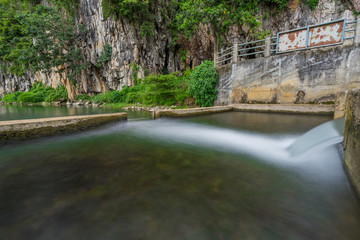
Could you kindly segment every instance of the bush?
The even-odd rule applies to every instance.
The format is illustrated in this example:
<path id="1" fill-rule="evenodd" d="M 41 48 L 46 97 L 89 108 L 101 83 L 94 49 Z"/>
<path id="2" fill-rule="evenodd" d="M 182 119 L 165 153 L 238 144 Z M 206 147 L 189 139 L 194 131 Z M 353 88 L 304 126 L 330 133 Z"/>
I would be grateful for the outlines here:
<path id="1" fill-rule="evenodd" d="M 10 94 L 6 94 L 3 98 L 3 101 L 7 103 L 20 102 L 33 103 L 47 101 L 45 102 L 56 101 L 62 99 L 67 100 L 67 91 L 64 85 L 60 85 L 55 89 L 54 89 L 50 87 L 45 87 L 43 83 L 41 82 L 35 82 L 32 87 L 28 92 L 15 92 Z"/>
<path id="2" fill-rule="evenodd" d="M 213 106 L 213 104 L 216 99 L 216 95 L 217 91 L 216 87 L 217 81 L 218 76 L 215 68 L 213 62 L 209 61 L 204 61 L 202 64 L 194 68 L 190 75 L 190 78 L 188 84 L 188 91 L 189 95 L 194 97 L 196 104 L 202 107 L 206 107 Z"/>
<path id="3" fill-rule="evenodd" d="M 109 91 L 107 92 L 93 96 L 92 98 L 91 96 L 91 101 L 94 103 L 115 103 L 120 102 L 122 96 L 119 91 Z"/>
<path id="4" fill-rule="evenodd" d="M 62 99 L 64 101 L 65 101 L 69 98 L 68 97 L 67 91 L 64 85 L 59 85 L 55 90 L 51 88 L 51 89 L 45 98 L 46 103 L 47 102 L 56 101 Z"/>
<path id="5" fill-rule="evenodd" d="M 313 10 L 316 8 L 319 2 L 319 0 L 308 0 L 304 3 L 308 5 L 309 5 L 310 9 Z"/>
<path id="6" fill-rule="evenodd" d="M 6 103 L 10 103 L 17 102 L 18 96 L 22 94 L 22 92 L 17 91 L 12 93 L 7 94 L 6 93 L 2 99 L 2 101 Z"/>
<path id="7" fill-rule="evenodd" d="M 92 98 L 86 94 L 78 94 L 80 95 L 76 95 L 74 98 L 74 100 L 77 100 L 88 101 Z"/>
<path id="8" fill-rule="evenodd" d="M 40 92 L 38 93 L 31 92 L 29 91 L 30 92 L 25 92 L 21 94 L 18 98 L 18 102 L 26 102 L 31 103 L 42 102 L 44 101 L 44 97 L 43 96 Z"/>
<path id="9" fill-rule="evenodd" d="M 166 75 L 161 74 L 157 75 L 153 74 L 148 76 L 141 80 L 141 83 L 130 87 L 125 87 L 120 91 L 111 91 L 93 96 L 90 100 L 94 103 L 125 103 L 130 104 L 139 103 L 149 105 L 167 105 L 182 104 L 188 96 L 186 82 L 190 72 L 186 72 L 186 74 L 181 75 L 178 73 L 174 73 Z"/>

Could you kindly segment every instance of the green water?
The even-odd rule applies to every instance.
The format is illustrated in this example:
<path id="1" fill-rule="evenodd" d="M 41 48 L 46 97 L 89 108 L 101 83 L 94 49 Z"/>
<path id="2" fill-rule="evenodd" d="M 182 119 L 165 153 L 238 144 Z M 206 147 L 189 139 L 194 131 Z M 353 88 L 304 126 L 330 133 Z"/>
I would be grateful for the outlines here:
<path id="1" fill-rule="evenodd" d="M 45 118 L 54 117 L 69 116 L 78 115 L 101 114 L 120 112 L 128 112 L 128 119 L 142 118 L 146 118 L 150 120 L 151 116 L 148 112 L 134 111 L 126 111 L 119 109 L 115 108 L 93 107 L 88 107 L 80 106 L 82 107 L 74 106 L 34 106 L 8 105 L 0 105 L 0 121 L 28 119 Z"/>
<path id="2" fill-rule="evenodd" d="M 0 239 L 195 239 L 357 239 L 360 233 L 360 209 L 343 170 L 338 152 L 332 144 L 317 147 L 295 158 L 288 155 L 287 148 L 306 131 L 330 119 L 329 117 L 231 112 L 178 120 L 138 121 L 118 124 L 104 129 L 90 131 L 63 137 L 56 137 L 13 145 L 8 145 L 0 147 Z"/>

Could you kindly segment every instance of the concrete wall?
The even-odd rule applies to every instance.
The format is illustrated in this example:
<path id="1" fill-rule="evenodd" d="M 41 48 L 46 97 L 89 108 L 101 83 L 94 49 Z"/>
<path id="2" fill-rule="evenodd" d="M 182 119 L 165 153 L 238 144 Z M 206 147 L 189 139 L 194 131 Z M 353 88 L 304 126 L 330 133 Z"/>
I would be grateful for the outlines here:
<path id="1" fill-rule="evenodd" d="M 344 157 L 345 167 L 348 173 L 350 179 L 359 197 L 360 197 L 360 89 L 355 90 L 351 91 L 347 94 L 346 109 L 345 125 L 344 140 Z"/>
<path id="2" fill-rule="evenodd" d="M 225 105 L 235 103 L 329 103 L 335 102 L 335 97 L 336 93 L 343 90 L 355 88 L 360 86 L 360 44 L 355 45 L 328 47 L 318 49 L 282 54 L 266 57 L 258 58 L 226 65 L 217 68 L 219 74 L 218 93 L 218 97 L 215 103 L 217 105 Z"/>
<path id="3" fill-rule="evenodd" d="M 55 117 L 51 118 L 32 119 L 18 120 L 4 121 L 0 121 L 0 144 L 13 141 L 53 135 L 65 134 L 79 131 L 98 126 L 108 123 L 123 120 L 127 120 L 127 113 L 121 112 L 119 113 L 103 114 L 76 116 Z"/>

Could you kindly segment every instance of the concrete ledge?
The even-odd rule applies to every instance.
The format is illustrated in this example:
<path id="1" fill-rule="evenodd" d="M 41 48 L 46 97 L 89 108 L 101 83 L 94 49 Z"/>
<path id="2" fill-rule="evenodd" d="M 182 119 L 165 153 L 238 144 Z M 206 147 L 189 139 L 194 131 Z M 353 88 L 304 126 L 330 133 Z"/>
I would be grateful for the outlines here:
<path id="1" fill-rule="evenodd" d="M 208 114 L 225 112 L 232 111 L 232 106 L 217 106 L 215 107 L 194 108 L 188 109 L 184 109 L 166 110 L 162 110 L 153 112 L 153 117 L 154 119 L 162 117 L 188 117 Z"/>
<path id="2" fill-rule="evenodd" d="M 347 172 L 351 182 L 359 198 L 360 198 L 360 89 L 358 90 L 349 92 L 347 97 L 346 104 L 345 126 L 344 137 L 344 162 L 345 168 Z"/>
<path id="3" fill-rule="evenodd" d="M 20 120 L 4 121 L 0 121 L 0 143 L 15 140 L 25 139 L 44 136 L 80 131 L 89 128 L 98 126 L 106 123 L 123 120 L 127 120 L 127 113 L 113 113 L 111 114 L 85 115 L 79 116 L 70 116 L 64 117 L 46 118 L 38 119 Z"/>
<path id="4" fill-rule="evenodd" d="M 231 105 L 234 111 L 240 111 L 263 112 L 286 113 L 307 114 L 333 115 L 334 111 L 334 105 L 326 105 L 304 104 L 233 104 L 235 105 Z"/>

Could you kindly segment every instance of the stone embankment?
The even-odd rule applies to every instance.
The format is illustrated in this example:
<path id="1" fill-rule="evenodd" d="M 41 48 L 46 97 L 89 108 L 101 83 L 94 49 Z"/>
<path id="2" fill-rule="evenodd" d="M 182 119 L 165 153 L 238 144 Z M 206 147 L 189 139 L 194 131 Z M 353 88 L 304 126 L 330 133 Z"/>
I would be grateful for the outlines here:
<path id="1" fill-rule="evenodd" d="M 252 59 L 222 66 L 217 68 L 219 75 L 218 93 L 216 105 L 223 105 L 243 103 L 265 103 L 290 104 L 288 103 L 303 104 L 321 103 L 325 104 L 337 102 L 336 96 L 339 92 L 357 88 L 360 83 L 360 44 L 348 45 L 322 48 L 314 50 L 301 51 L 290 53 Z"/>
<path id="2" fill-rule="evenodd" d="M 98 126 L 108 123 L 127 119 L 127 113 L 123 113 L 101 114 L 95 115 L 73 116 L 46 118 L 38 119 L 20 120 L 4 121 L 0 121 L 0 142 L 8 142 L 8 141 L 25 139 L 37 137 L 47 136 L 75 132 Z"/>
<path id="3" fill-rule="evenodd" d="M 360 89 L 356 89 L 358 90 L 349 91 L 347 98 L 346 105 L 345 127 L 344 138 L 344 161 L 346 170 L 358 196 L 360 199 Z"/>

